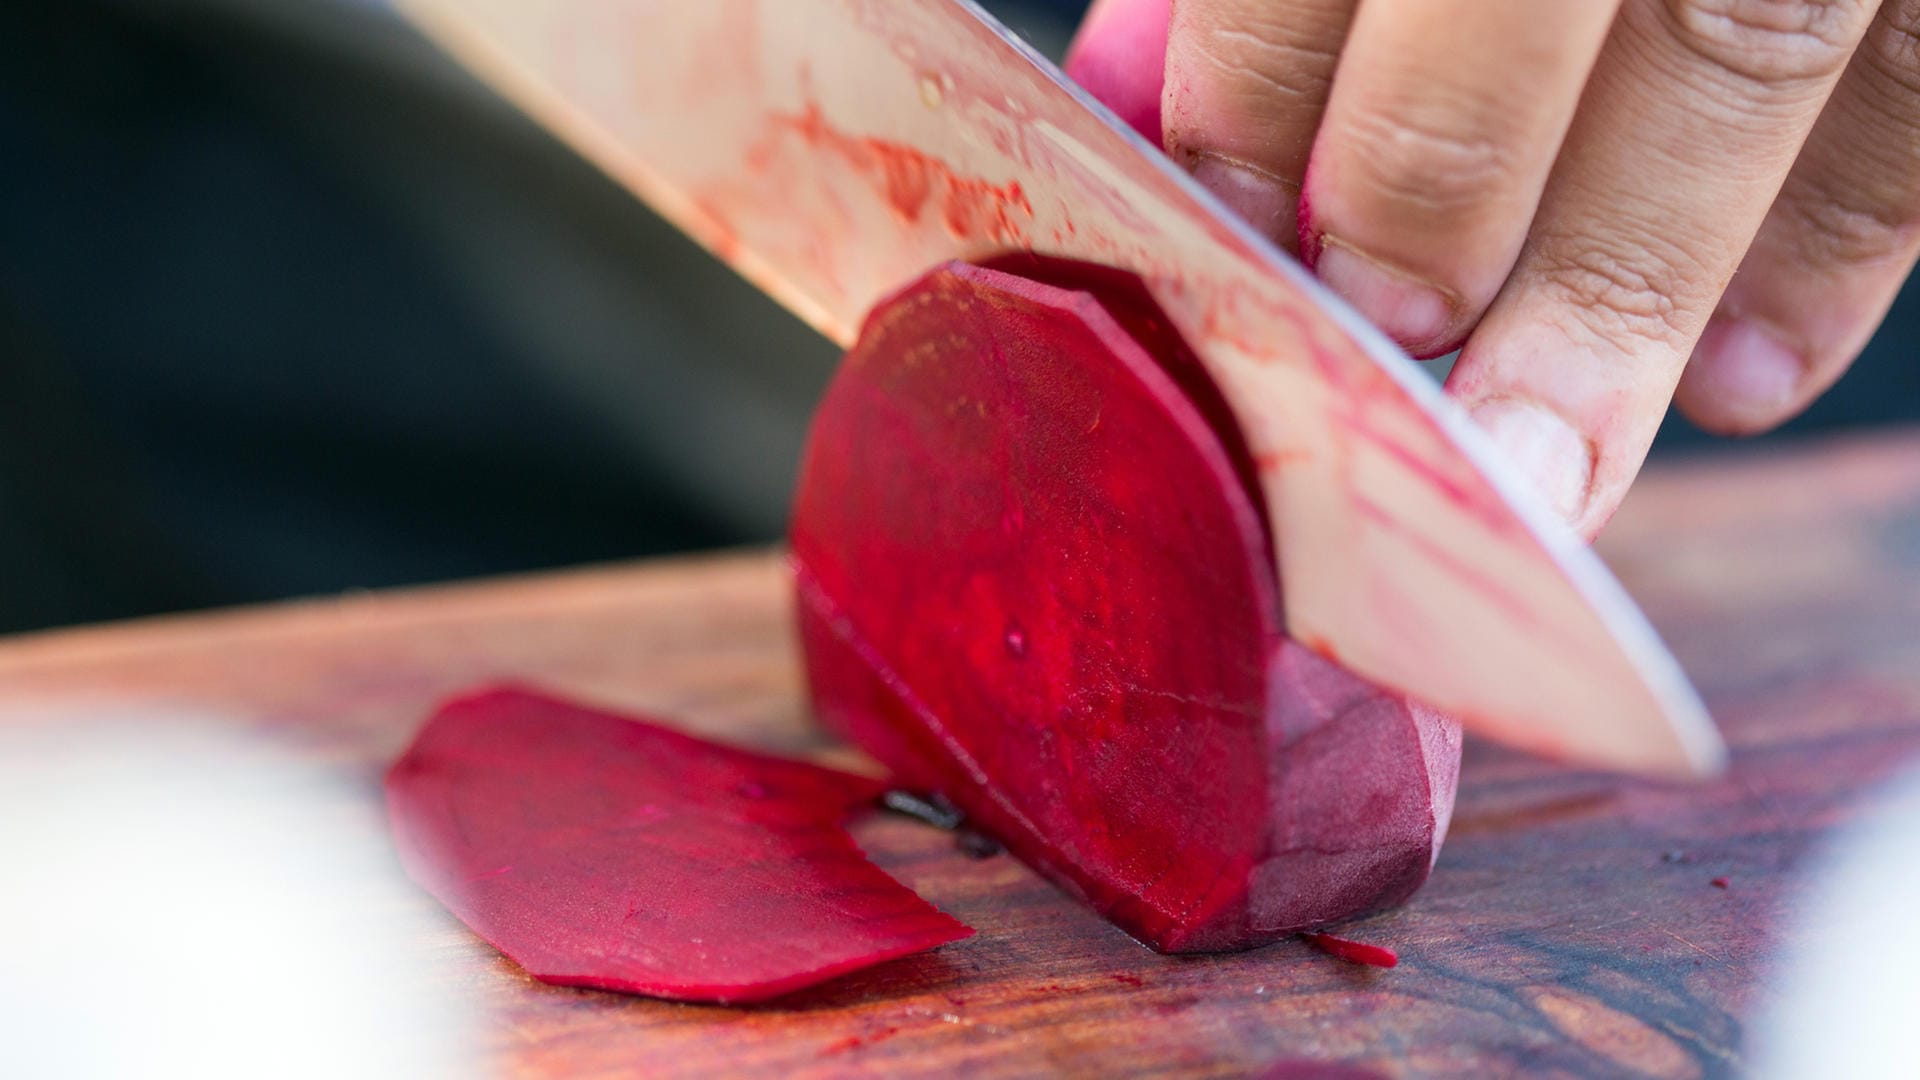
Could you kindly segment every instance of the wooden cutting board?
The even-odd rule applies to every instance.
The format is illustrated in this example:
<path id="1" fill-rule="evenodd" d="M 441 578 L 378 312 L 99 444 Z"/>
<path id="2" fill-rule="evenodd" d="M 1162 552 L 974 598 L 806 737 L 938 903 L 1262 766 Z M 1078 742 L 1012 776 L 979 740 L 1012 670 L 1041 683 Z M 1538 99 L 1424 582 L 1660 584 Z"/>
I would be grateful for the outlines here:
<path id="1" fill-rule="evenodd" d="M 1168 958 L 1144 950 L 1006 857 L 967 858 L 948 836 L 903 819 L 872 819 L 857 833 L 882 865 L 980 932 L 972 939 L 758 1008 L 690 1006 L 537 985 L 444 916 L 430 948 L 446 991 L 475 997 L 488 1012 L 480 1053 L 507 1076 L 1175 1076 L 1314 1075 L 1304 1063 L 1343 1063 L 1387 1076 L 1718 1076 L 1740 1069 L 1745 1019 L 1766 1002 L 1769 959 L 1809 894 L 1804 863 L 1822 838 L 1869 807 L 1873 783 L 1920 754 L 1920 432 L 1657 468 L 1636 491 L 1601 547 L 1695 678 L 1735 749 L 1729 776 L 1689 789 L 1558 770 L 1485 745 L 1470 744 L 1452 834 L 1432 882 L 1405 908 L 1349 927 L 1350 935 L 1397 948 L 1403 961 L 1394 971 L 1353 968 L 1292 941 L 1236 956 Z M 479 682 L 509 677 L 615 707 L 649 711 L 707 735 L 858 766 L 856 753 L 827 745 L 808 725 L 791 636 L 785 576 L 777 554 L 743 553 L 135 623 L 0 640 L 0 718 L 41 716 L 104 702 L 221 717 L 276 739 L 351 778 L 348 816 L 381 837 L 377 776 L 440 696 Z"/>

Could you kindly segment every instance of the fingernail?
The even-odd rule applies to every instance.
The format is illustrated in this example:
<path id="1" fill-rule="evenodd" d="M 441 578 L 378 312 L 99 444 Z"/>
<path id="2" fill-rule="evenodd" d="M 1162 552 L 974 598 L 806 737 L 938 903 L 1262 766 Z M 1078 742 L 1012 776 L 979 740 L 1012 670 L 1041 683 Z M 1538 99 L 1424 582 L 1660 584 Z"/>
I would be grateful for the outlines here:
<path id="1" fill-rule="evenodd" d="M 1760 322 L 1735 316 L 1718 315 L 1711 319 L 1690 360 L 1688 377 L 1718 405 L 1738 415 L 1751 415 L 1760 420 L 1771 420 L 1795 397 L 1806 374 L 1806 364 L 1800 355 Z"/>
<path id="2" fill-rule="evenodd" d="M 1577 521 L 1589 502 L 1594 458 L 1588 441 L 1559 415 L 1533 403 L 1500 398 L 1472 409 L 1473 419 L 1553 511 L 1570 524 Z"/>
<path id="3" fill-rule="evenodd" d="M 1449 328 L 1454 308 L 1447 294 L 1431 284 L 1395 268 L 1389 267 L 1345 245 L 1333 236 L 1321 236 L 1314 270 L 1321 281 L 1352 304 L 1360 313 L 1403 347 L 1412 348 L 1430 344 Z"/>
<path id="4" fill-rule="evenodd" d="M 1275 174 L 1236 159 L 1209 152 L 1198 152 L 1192 155 L 1192 174 L 1197 181 L 1261 233 L 1291 247 L 1297 206 L 1297 188 Z"/>

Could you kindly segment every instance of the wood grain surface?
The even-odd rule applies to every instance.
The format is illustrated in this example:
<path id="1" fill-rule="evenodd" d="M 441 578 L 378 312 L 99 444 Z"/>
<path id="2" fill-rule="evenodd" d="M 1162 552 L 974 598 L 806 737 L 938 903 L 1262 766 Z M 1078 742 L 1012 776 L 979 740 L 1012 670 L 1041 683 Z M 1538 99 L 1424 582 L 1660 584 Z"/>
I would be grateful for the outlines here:
<path id="1" fill-rule="evenodd" d="M 1745 1023 L 1766 1000 L 1771 956 L 1808 897 L 1807 859 L 1825 836 L 1869 807 L 1874 783 L 1920 754 L 1920 434 L 1908 433 L 1672 465 L 1647 476 L 1601 546 L 1698 683 L 1735 750 L 1731 773 L 1708 786 L 1672 787 L 1556 769 L 1486 745 L 1470 744 L 1453 831 L 1433 880 L 1406 908 L 1350 925 L 1343 933 L 1398 949 L 1399 968 L 1358 969 L 1291 941 L 1246 954 L 1175 959 L 1149 953 L 1004 856 L 969 859 L 948 835 L 900 818 L 873 818 L 857 834 L 882 865 L 980 932 L 972 939 L 757 1008 L 691 1006 L 537 985 L 446 917 L 424 949 L 445 988 L 485 1009 L 482 1054 L 504 1076 L 1179 1076 L 1316 1075 L 1306 1063 L 1343 1064 L 1385 1076 L 1721 1076 L 1741 1071 Z M 776 554 L 748 553 L 90 628 L 0 641 L 0 719 L 58 723 L 104 711 L 211 717 L 261 733 L 349 778 L 347 815 L 383 837 L 377 778 L 439 697 L 479 682 L 511 677 L 609 706 L 652 712 L 694 732 L 863 768 L 857 753 L 827 744 L 809 728 L 796 666 L 784 569 Z"/>

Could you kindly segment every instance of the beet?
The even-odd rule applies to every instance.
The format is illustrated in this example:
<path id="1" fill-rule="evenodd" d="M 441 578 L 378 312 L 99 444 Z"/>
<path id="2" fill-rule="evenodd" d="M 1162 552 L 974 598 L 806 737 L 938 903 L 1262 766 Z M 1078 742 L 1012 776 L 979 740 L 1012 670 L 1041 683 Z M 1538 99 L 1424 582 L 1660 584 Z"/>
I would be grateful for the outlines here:
<path id="1" fill-rule="evenodd" d="M 869 863 L 842 825 L 854 808 L 874 802 L 885 785 L 844 773 L 713 744 L 652 725 L 508 687 L 456 698 L 437 711 L 386 777 L 391 826 L 406 870 L 468 926 L 540 980 L 693 1001 L 758 1001 L 967 936 L 972 932 Z"/>
<path id="2" fill-rule="evenodd" d="M 818 410 L 801 473 L 791 529 L 802 641 L 817 713 L 891 767 L 900 785 L 947 796 L 976 826 L 1141 940 L 1165 952 L 1242 948 L 1405 899 L 1428 875 L 1451 810 L 1460 737 L 1453 721 L 1366 682 L 1283 635 L 1278 581 L 1245 446 L 1218 392 L 1138 282 L 1116 272 L 1028 259 L 988 268 L 948 263 L 875 308 Z"/>
<path id="3" fill-rule="evenodd" d="M 1392 968 L 1398 965 L 1398 956 L 1392 949 L 1324 933 L 1311 933 L 1303 936 L 1308 944 L 1330 955 L 1353 964 L 1383 968 Z"/>

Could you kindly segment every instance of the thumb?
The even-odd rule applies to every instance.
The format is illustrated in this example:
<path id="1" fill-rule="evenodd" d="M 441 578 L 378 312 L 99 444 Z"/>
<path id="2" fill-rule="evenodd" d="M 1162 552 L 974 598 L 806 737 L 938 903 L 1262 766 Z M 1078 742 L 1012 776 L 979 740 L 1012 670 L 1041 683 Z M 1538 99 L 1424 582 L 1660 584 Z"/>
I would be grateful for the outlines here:
<path id="1" fill-rule="evenodd" d="M 1172 0 L 1094 0 L 1067 52 L 1064 66 L 1068 75 L 1156 146 L 1162 146 L 1161 101 Z"/>

